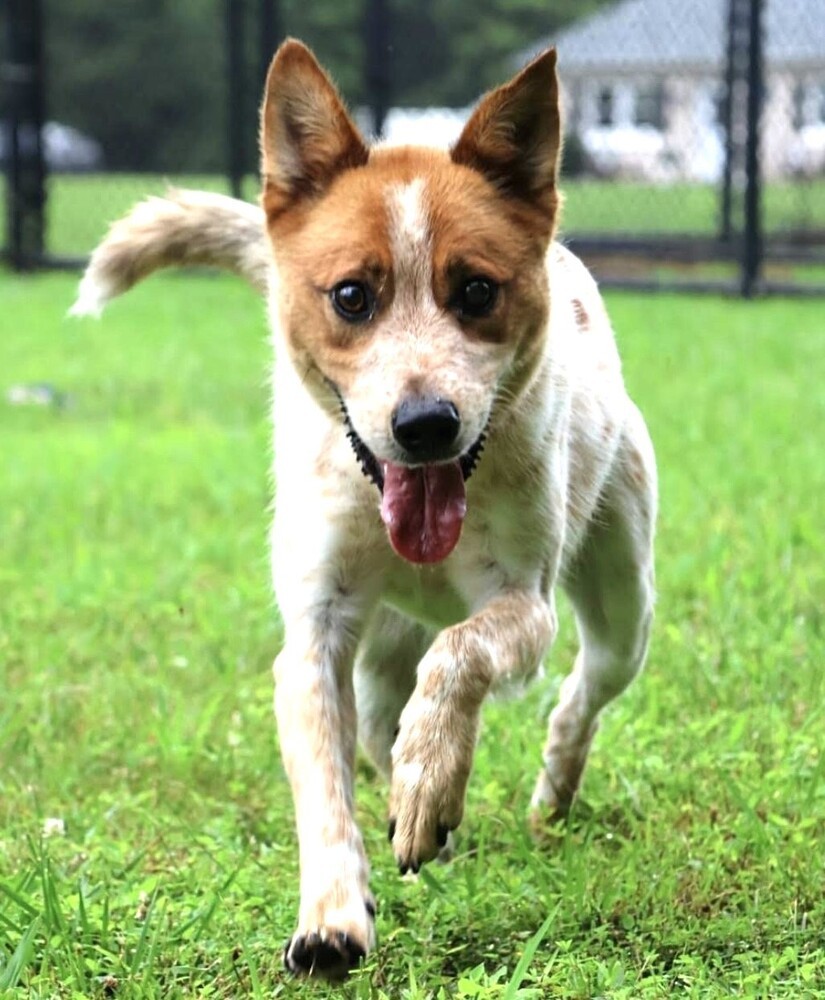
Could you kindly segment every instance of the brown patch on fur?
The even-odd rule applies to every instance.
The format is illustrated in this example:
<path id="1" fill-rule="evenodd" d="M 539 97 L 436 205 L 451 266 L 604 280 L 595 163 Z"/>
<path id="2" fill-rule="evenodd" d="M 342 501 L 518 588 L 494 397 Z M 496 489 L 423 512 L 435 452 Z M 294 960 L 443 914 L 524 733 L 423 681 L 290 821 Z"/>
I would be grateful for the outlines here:
<path id="1" fill-rule="evenodd" d="M 545 227 L 537 222 L 534 213 L 525 212 L 520 204 L 504 196 L 477 172 L 453 165 L 446 165 L 427 176 L 428 215 L 433 236 L 433 289 L 437 303 L 446 310 L 461 283 L 478 274 L 493 279 L 500 287 L 498 302 L 489 316 L 461 322 L 468 336 L 495 343 L 518 343 L 527 331 L 532 333 L 543 326 L 546 319 L 546 297 L 543 293 L 541 280 L 545 265 L 546 241 Z"/>
<path id="2" fill-rule="evenodd" d="M 453 370 L 459 384 L 479 379 L 479 350 L 490 351 L 498 378 L 506 353 L 512 357 L 506 388 L 512 394 L 527 381 L 541 355 L 548 304 L 544 273 L 547 234 L 536 222 L 536 213 L 498 191 L 479 172 L 456 164 L 442 151 L 409 147 L 375 150 L 364 167 L 343 170 L 320 197 L 302 201 L 270 218 L 268 227 L 284 293 L 283 327 L 294 356 L 308 358 L 307 370 L 317 367 L 345 393 L 361 373 L 376 362 L 371 346 L 376 338 L 395 336 L 388 328 L 396 289 L 387 198 L 390 192 L 422 178 L 424 211 L 432 246 L 432 293 L 440 312 L 439 322 L 462 332 L 467 345 L 441 359 L 433 352 L 427 372 Z M 335 314 L 329 300 L 329 290 L 344 279 L 364 281 L 376 296 L 375 318 L 362 323 L 350 324 Z M 490 316 L 476 319 L 457 317 L 451 302 L 462 281 L 479 273 L 501 284 L 498 300 Z M 427 374 L 409 370 L 406 383 L 425 385 Z"/>
<path id="3" fill-rule="evenodd" d="M 555 50 L 551 49 L 536 58 L 511 81 L 487 94 L 479 103 L 452 151 L 454 163 L 469 166 L 482 174 L 498 189 L 537 208 L 544 217 L 550 238 L 559 205 L 556 180 L 561 142 L 561 132 Z"/>
<path id="4" fill-rule="evenodd" d="M 540 57 L 511 82 L 483 98 L 451 154 L 412 147 L 374 150 L 369 156 L 331 83 L 306 49 L 296 43 L 285 43 L 271 65 L 262 120 L 265 185 L 263 200 L 285 296 L 283 324 L 293 355 L 313 360 L 325 376 L 344 388 L 357 377 L 372 338 L 391 308 L 395 291 L 387 192 L 422 178 L 428 227 L 432 242 L 432 293 L 446 323 L 459 326 L 468 340 L 507 346 L 515 353 L 507 375 L 507 395 L 518 391 L 528 381 L 540 357 L 548 305 L 542 271 L 557 212 L 556 175 L 560 140 L 554 53 Z M 365 282 L 376 296 L 375 319 L 357 324 L 347 323 L 334 313 L 328 299 L 332 287 L 345 279 Z M 474 319 L 456 316 L 452 303 L 462 282 L 478 274 L 490 278 L 501 287 L 491 315 Z M 478 370 L 478 355 L 468 348 L 468 375 Z M 457 376 L 463 360 L 453 354 L 449 361 Z"/>
<path id="5" fill-rule="evenodd" d="M 349 116 L 335 88 L 310 51 L 300 42 L 290 38 L 279 47 L 268 72 L 261 118 L 261 144 L 264 187 L 262 201 L 268 220 L 272 220 L 300 199 L 319 195 L 342 170 L 366 164 L 369 155 L 367 147 Z"/>
<path id="6" fill-rule="evenodd" d="M 551 620 L 544 604 L 518 591 L 503 593 L 490 602 L 485 609 L 464 622 L 444 631 L 436 642 L 444 643 L 451 663 L 462 663 L 462 694 L 473 704 L 480 704 L 493 682 L 523 673 L 526 665 L 537 664 L 551 641 L 555 630 L 555 622 Z"/>
<path id="7" fill-rule="evenodd" d="M 586 332 L 589 326 L 589 316 L 583 304 L 579 298 L 574 298 L 572 303 L 575 319 L 578 327 L 581 332 Z"/>
<path id="8" fill-rule="evenodd" d="M 293 354 L 310 358 L 312 376 L 331 378 L 339 387 L 346 387 L 356 375 L 371 338 L 371 323 L 351 324 L 336 315 L 330 301 L 330 292 L 335 285 L 346 279 L 363 281 L 376 290 L 379 310 L 391 300 L 393 293 L 390 247 L 386 236 L 387 228 L 386 208 L 381 192 L 370 181 L 371 167 L 356 171 L 346 171 L 335 179 L 324 196 L 286 211 L 270 221 L 269 228 L 284 295 L 282 302 L 283 329 Z"/>
<path id="9" fill-rule="evenodd" d="M 270 69 L 262 120 L 265 210 L 280 277 L 282 326 L 294 358 L 314 379 L 317 398 L 324 378 L 335 383 L 344 394 L 367 372 L 393 363 L 376 338 L 406 337 L 406 325 L 424 321 L 430 352 L 427 377 L 412 364 L 405 378 L 433 383 L 428 389 L 439 395 L 442 386 L 465 386 L 476 401 L 500 384 L 509 399 L 527 384 L 541 357 L 548 306 L 544 267 L 558 207 L 556 186 L 560 133 L 554 52 L 541 56 L 509 83 L 483 98 L 450 155 L 437 150 L 408 147 L 367 151 L 335 90 L 310 53 L 297 42 L 284 43 Z M 440 312 L 422 320 L 408 312 L 392 317 L 396 280 L 392 246 L 394 221 L 388 210 L 388 196 L 420 178 L 432 259 L 431 291 Z M 350 323 L 338 316 L 329 301 L 331 289 L 343 279 L 364 282 L 375 297 L 375 314 L 364 322 Z M 479 274 L 499 285 L 497 302 L 488 317 L 462 317 L 453 304 L 464 280 Z M 386 394 L 399 393 L 387 368 Z M 379 413 L 372 429 L 380 435 L 387 422 Z"/>
<path id="10" fill-rule="evenodd" d="M 627 459 L 627 472 L 633 484 L 641 490 L 647 487 L 648 479 L 644 461 L 640 453 L 636 449 L 632 449 L 628 452 Z"/>

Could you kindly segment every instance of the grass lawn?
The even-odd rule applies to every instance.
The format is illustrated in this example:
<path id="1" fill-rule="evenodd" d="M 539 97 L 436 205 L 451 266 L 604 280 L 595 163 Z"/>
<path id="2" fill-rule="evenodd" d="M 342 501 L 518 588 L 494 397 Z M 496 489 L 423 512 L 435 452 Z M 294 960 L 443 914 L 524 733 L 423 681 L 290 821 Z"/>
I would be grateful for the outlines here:
<path id="1" fill-rule="evenodd" d="M 0 997 L 194 997 L 513 998 L 822 997 L 825 980 L 825 754 L 825 534 L 822 521 L 825 343 L 821 302 L 737 302 L 613 294 L 610 300 L 632 392 L 649 419 L 661 466 L 662 508 L 658 548 L 658 615 L 647 673 L 607 712 L 573 819 L 553 849 L 536 849 L 523 823 L 551 704 L 575 649 L 568 615 L 544 679 L 522 701 L 489 704 L 454 864 L 425 868 L 416 882 L 399 880 L 385 835 L 386 791 L 363 764 L 358 799 L 378 900 L 379 948 L 344 987 L 293 983 L 281 971 L 281 948 L 293 925 L 297 900 L 296 851 L 289 792 L 279 760 L 271 711 L 270 664 L 279 646 L 279 624 L 269 591 L 265 537 L 268 514 L 267 350 L 261 303 L 236 281 L 201 276 L 156 278 L 113 306 L 101 322 L 64 320 L 76 279 L 64 274 L 21 279 L 0 273 L 0 827 Z M 3 400 L 10 384 L 50 381 L 67 396 L 61 408 L 13 407 Z"/>
<path id="2" fill-rule="evenodd" d="M 590 233 L 634 233 L 649 234 L 690 233 L 710 236 L 717 232 L 719 221 L 719 193 L 715 185 L 681 183 L 669 185 L 587 179 L 564 179 L 563 187 L 567 197 L 563 220 L 565 233 L 572 236 Z M 112 174 L 106 175 L 55 176 L 49 184 L 47 246 L 53 255 L 87 255 L 105 233 L 107 226 L 148 193 L 162 193 L 169 183 L 227 192 L 226 180 L 219 176 L 186 176 L 169 178 L 150 175 Z M 822 231 L 825 227 L 825 180 L 766 184 L 763 222 L 768 233 L 778 230 Z M 249 177 L 243 194 L 252 201 L 257 197 L 257 180 Z"/>

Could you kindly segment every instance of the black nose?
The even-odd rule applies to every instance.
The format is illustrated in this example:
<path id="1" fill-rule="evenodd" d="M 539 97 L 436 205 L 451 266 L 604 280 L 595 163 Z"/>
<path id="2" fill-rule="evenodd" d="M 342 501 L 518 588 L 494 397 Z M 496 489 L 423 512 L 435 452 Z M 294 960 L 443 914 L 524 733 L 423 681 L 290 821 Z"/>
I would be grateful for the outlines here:
<path id="1" fill-rule="evenodd" d="M 450 448 L 457 438 L 461 424 L 457 407 L 450 401 L 435 397 L 412 397 L 404 400 L 392 414 L 392 431 L 395 439 L 406 451 L 413 461 L 425 462 L 448 457 Z"/>

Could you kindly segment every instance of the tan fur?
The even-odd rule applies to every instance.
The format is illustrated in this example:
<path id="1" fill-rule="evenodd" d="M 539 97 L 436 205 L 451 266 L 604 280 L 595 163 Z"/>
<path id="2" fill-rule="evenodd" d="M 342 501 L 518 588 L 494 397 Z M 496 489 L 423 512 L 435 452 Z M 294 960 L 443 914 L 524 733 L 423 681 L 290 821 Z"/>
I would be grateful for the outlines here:
<path id="1" fill-rule="evenodd" d="M 174 211 L 164 202 L 147 202 L 116 227 L 96 252 L 81 286 L 80 309 L 93 309 L 158 266 L 192 260 L 224 265 L 267 291 L 275 344 L 274 411 L 277 500 L 272 535 L 272 572 L 286 636 L 275 666 L 275 707 L 284 764 L 292 786 L 301 856 L 301 898 L 297 927 L 284 956 L 291 971 L 336 976 L 346 972 L 375 942 L 368 864 L 353 808 L 356 735 L 390 783 L 390 838 L 401 871 L 414 870 L 437 855 L 462 817 L 482 705 L 490 690 L 526 682 L 538 671 L 556 633 L 555 586 L 564 585 L 574 607 L 582 647 L 550 719 L 542 766 L 533 795 L 534 815 L 551 820 L 567 811 L 578 787 L 601 709 L 638 673 L 646 652 L 653 602 L 652 542 L 656 510 L 656 465 L 644 423 L 624 390 L 612 331 L 595 284 L 580 262 L 552 239 L 558 222 L 557 169 L 561 135 L 554 53 L 547 53 L 482 100 L 451 153 L 408 147 L 367 149 L 328 79 L 305 47 L 289 41 L 278 52 L 269 73 L 262 117 L 263 212 L 223 198 L 216 217 L 206 196 L 178 193 Z M 411 564 L 391 548 L 380 514 L 381 495 L 359 470 L 341 414 L 377 463 L 410 467 L 393 425 L 399 403 L 418 396 L 451 400 L 459 417 L 452 462 L 487 434 L 484 450 L 466 487 L 467 512 L 455 550 L 432 565 Z M 351 323 L 332 307 L 331 291 L 344 281 L 369 290 L 374 306 L 365 320 Z M 455 305 L 466 282 L 480 275 L 499 288 L 488 314 L 476 316 Z"/>
<path id="2" fill-rule="evenodd" d="M 94 252 L 78 292 L 78 298 L 72 310 L 74 315 L 99 314 L 108 301 L 124 292 L 156 270 L 172 266 L 207 265 L 220 267 L 241 275 L 263 294 L 266 290 L 271 261 L 261 238 L 264 220 L 260 209 L 223 195 L 206 192 L 170 189 L 164 197 L 152 197 L 136 206 L 129 215 L 113 224 L 107 236 Z"/>

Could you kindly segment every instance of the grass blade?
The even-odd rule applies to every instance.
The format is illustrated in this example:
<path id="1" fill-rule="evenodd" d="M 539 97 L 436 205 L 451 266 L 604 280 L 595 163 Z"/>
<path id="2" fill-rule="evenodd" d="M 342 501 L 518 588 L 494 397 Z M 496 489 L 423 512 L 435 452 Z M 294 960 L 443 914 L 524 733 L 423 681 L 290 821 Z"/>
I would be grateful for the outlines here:
<path id="1" fill-rule="evenodd" d="M 559 909 L 558 905 L 553 912 L 548 915 L 538 930 L 528 942 L 508 984 L 503 995 L 503 1000 L 516 1000 L 519 988 L 538 948 L 548 931 L 552 922 L 556 917 Z"/>
<path id="2" fill-rule="evenodd" d="M 17 986 L 29 963 L 33 946 L 33 939 L 40 923 L 40 917 L 37 915 L 20 940 L 7 965 L 0 972 L 0 990 L 12 989 Z"/>

